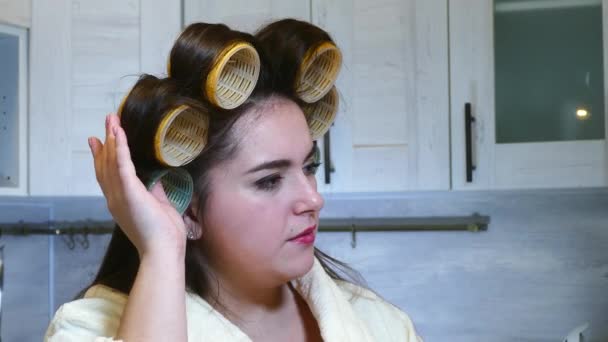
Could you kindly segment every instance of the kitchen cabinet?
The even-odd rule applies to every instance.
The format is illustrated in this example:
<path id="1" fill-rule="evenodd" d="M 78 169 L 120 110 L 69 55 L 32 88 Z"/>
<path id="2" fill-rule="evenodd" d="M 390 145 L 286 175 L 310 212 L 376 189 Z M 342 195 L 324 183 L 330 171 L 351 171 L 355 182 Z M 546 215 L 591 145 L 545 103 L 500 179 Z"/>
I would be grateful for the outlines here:
<path id="1" fill-rule="evenodd" d="M 32 6 L 31 50 L 30 65 L 31 72 L 30 105 L 30 194 L 48 196 L 102 195 L 95 178 L 92 160 L 86 138 L 92 135 L 104 137 L 104 118 L 107 113 L 115 112 L 122 98 L 141 73 L 150 73 L 162 77 L 166 72 L 166 62 L 169 51 L 181 28 L 181 6 L 178 0 L 165 1 L 157 0 L 138 1 L 134 0 L 114 0 L 101 2 L 93 0 L 33 0 Z"/>
<path id="2" fill-rule="evenodd" d="M 194 0 L 178 1 L 109 1 L 102 4 L 91 0 L 32 0 L 30 42 L 29 193 L 33 195 L 100 195 L 85 138 L 90 135 L 103 136 L 103 117 L 113 111 L 141 71 L 164 76 L 168 51 L 183 25 L 195 22 L 223 22 L 235 29 L 251 32 L 270 21 L 290 16 L 309 21 L 329 31 L 343 52 L 343 67 L 336 84 L 340 95 L 340 109 L 330 133 L 331 181 L 326 185 L 322 166 L 317 176 L 320 191 L 327 193 L 377 192 L 583 187 L 607 186 L 608 182 L 605 109 L 606 44 L 602 43 L 606 34 L 607 0 L 524 0 L 400 0 L 362 1 Z M 548 13 L 567 11 L 592 11 L 595 19 L 583 19 L 584 25 L 560 25 L 552 37 L 566 49 L 539 58 L 544 45 L 552 40 L 540 38 L 541 29 L 523 32 L 526 23 L 510 21 L 516 13 L 543 14 L 542 6 L 552 8 Z M 542 107 L 542 115 L 527 113 L 524 105 L 541 103 L 558 104 L 552 111 Z M 529 69 L 513 71 L 507 68 L 516 60 Z M 588 51 L 579 44 L 586 40 L 600 42 Z M 595 33 L 585 34 L 575 30 L 587 29 L 593 22 Z M 475 119 L 465 126 L 465 111 Z M 588 111 L 586 118 L 576 116 L 580 109 Z M 520 39 L 508 39 L 519 29 Z M 567 13 L 561 22 L 576 17 Z M 585 37 L 572 40 L 569 34 Z M 319 139 L 321 152 L 326 148 Z"/>
<path id="3" fill-rule="evenodd" d="M 449 190 L 449 121 L 447 4 L 445 0 L 324 1 L 312 0 L 312 21 L 329 32 L 339 44 L 343 54 L 343 68 L 336 85 L 341 95 L 340 110 L 331 133 L 331 156 L 335 170 L 330 184 L 323 189 L 327 192 L 384 192 L 416 190 Z"/>
<path id="4" fill-rule="evenodd" d="M 454 189 L 509 189 L 532 188 L 595 187 L 608 185 L 605 107 L 606 91 L 605 83 L 606 47 L 605 38 L 608 26 L 605 21 L 607 10 L 607 1 L 577 1 L 449 0 L 450 63 L 452 184 Z M 475 121 L 466 124 L 465 111 L 470 111 Z M 467 154 L 467 139 L 471 146 Z"/>

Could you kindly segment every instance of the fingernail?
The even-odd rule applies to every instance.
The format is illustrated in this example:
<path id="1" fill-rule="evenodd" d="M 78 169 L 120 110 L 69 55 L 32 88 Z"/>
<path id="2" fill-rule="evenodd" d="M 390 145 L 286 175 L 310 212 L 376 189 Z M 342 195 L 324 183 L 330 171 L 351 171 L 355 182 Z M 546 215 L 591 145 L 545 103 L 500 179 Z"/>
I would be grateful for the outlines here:
<path id="1" fill-rule="evenodd" d="M 117 131 L 117 126 L 113 125 L 115 126 L 112 126 L 112 131 L 115 136 L 117 135 L 118 129 Z"/>
<path id="2" fill-rule="evenodd" d="M 111 116 L 107 115 L 105 121 L 105 125 L 108 126 L 109 124 L 110 117 Z"/>

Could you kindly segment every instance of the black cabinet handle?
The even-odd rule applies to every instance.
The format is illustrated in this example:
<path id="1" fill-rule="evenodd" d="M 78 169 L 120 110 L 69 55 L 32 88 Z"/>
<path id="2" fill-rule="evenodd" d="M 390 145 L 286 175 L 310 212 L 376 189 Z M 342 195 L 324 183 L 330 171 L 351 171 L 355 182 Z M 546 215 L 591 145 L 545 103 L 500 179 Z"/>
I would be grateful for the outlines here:
<path id="1" fill-rule="evenodd" d="M 475 121 L 471 111 L 471 103 L 465 103 L 465 120 L 466 158 L 466 181 L 469 183 L 473 181 L 473 171 L 477 168 L 473 164 L 472 138 L 472 125 Z"/>
<path id="2" fill-rule="evenodd" d="M 325 134 L 323 138 L 324 144 L 324 164 L 324 172 L 325 184 L 330 184 L 331 180 L 331 174 L 334 170 L 331 164 L 330 147 L 330 130 L 328 130 Z"/>

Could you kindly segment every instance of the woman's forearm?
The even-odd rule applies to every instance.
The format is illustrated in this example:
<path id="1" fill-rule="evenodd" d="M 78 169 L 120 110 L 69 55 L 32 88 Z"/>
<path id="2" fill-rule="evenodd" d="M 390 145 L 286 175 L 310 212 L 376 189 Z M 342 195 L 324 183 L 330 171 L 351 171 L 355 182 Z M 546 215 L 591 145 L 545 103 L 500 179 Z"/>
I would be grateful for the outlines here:
<path id="1" fill-rule="evenodd" d="M 175 253 L 154 252 L 142 256 L 139 269 L 122 316 L 116 339 L 121 339 L 126 342 L 153 341 L 187 341 L 187 330 L 185 300 L 185 280 L 184 257 Z"/>

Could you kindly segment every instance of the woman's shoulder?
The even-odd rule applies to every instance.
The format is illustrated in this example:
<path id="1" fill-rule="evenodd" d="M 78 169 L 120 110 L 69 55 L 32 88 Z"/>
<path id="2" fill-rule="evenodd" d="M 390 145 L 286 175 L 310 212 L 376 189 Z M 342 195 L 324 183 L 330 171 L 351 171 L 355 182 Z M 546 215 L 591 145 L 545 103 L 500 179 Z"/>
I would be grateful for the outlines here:
<path id="1" fill-rule="evenodd" d="M 350 303 L 357 316 L 368 325 L 369 330 L 377 339 L 382 335 L 382 340 L 401 341 L 423 341 L 417 334 L 413 323 L 408 314 L 384 299 L 374 292 L 361 286 L 346 281 L 334 280 L 346 298 Z"/>
<path id="2" fill-rule="evenodd" d="M 103 285 L 95 285 L 87 290 L 84 297 L 64 304 L 58 309 L 49 326 L 45 335 L 45 341 L 94 341 L 101 336 L 114 336 L 118 328 L 124 307 L 128 296 L 118 291 Z"/>

